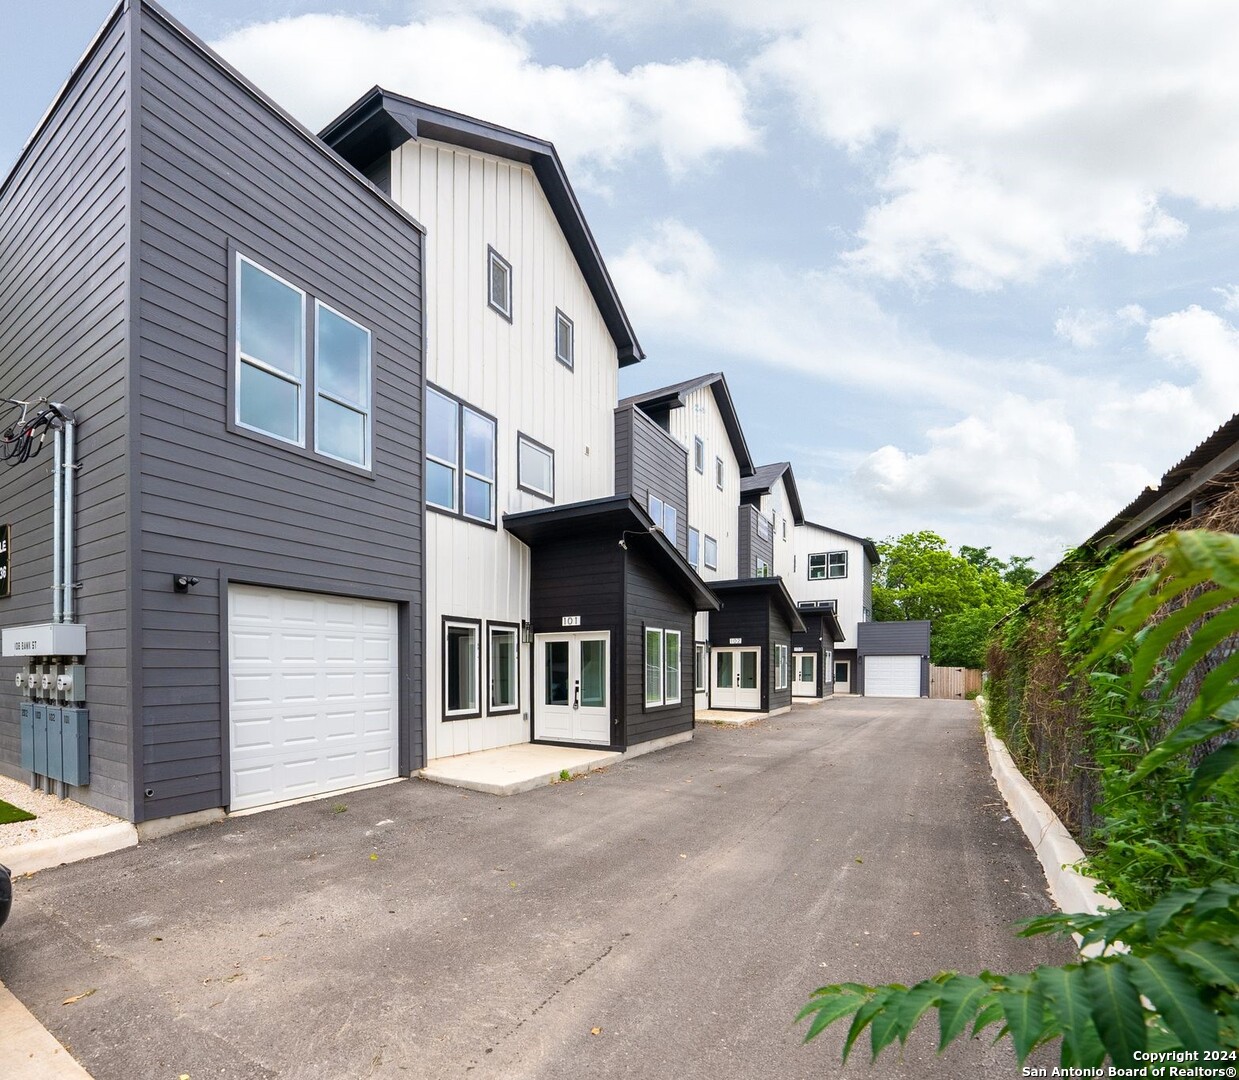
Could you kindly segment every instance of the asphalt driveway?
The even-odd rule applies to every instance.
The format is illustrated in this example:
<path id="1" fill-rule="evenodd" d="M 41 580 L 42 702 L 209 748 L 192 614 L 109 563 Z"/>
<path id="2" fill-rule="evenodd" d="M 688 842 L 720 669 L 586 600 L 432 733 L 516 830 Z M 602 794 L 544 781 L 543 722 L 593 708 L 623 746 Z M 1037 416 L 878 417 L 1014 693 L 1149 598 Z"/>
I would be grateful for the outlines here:
<path id="1" fill-rule="evenodd" d="M 994 787 L 970 703 L 840 698 L 744 729 L 701 728 L 692 742 L 578 780 L 504 799 L 413 781 L 228 821 L 20 881 L 12 917 L 0 935 L 0 978 L 99 1080 L 156 1080 L 277 1077 L 294 1080 L 397 1077 L 602 1078 L 994 1077 L 1018 1074 L 1008 1051 L 973 1041 L 935 1059 L 930 1031 L 870 1069 L 864 1056 L 840 1068 L 841 1031 L 803 1047 L 792 1019 L 813 988 L 827 981 L 913 981 L 939 970 L 1021 969 L 1071 958 L 1067 944 L 1013 936 L 1012 923 L 1050 910 L 1039 865 Z"/>

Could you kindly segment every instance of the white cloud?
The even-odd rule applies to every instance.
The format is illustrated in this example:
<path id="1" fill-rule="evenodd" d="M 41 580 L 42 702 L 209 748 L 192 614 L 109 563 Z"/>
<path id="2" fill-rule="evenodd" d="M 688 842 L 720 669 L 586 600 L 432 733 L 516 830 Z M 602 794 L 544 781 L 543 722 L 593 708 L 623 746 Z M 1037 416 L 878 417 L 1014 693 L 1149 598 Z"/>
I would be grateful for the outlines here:
<path id="1" fill-rule="evenodd" d="M 1214 288 L 1212 291 L 1221 296 L 1223 309 L 1227 311 L 1239 311 L 1239 284 L 1231 284 Z"/>
<path id="2" fill-rule="evenodd" d="M 1100 245 L 1131 253 L 1146 253 L 1180 237 L 1185 227 L 1163 203 L 1167 195 L 1214 207 L 1239 206 L 1239 70 L 1232 60 L 1239 45 L 1239 18 L 1227 0 L 1190 0 L 1183 4 L 1132 3 L 1070 4 L 1030 0 L 997 6 L 982 0 L 855 0 L 821 7 L 820 14 L 765 47 L 751 70 L 795 97 L 805 122 L 874 171 L 880 195 L 864 217 L 853 264 L 885 278 L 930 281 L 946 277 L 968 288 L 988 288 L 1078 262 Z"/>
<path id="3" fill-rule="evenodd" d="M 385 88 L 555 141 L 560 153 L 587 183 L 599 173 L 630 164 L 636 154 L 654 151 L 674 176 L 709 161 L 713 154 L 755 148 L 759 135 L 749 121 L 746 90 L 739 76 L 719 61 L 695 58 L 669 63 L 647 63 L 622 71 L 604 56 L 572 68 L 539 64 L 525 38 L 476 18 L 444 15 L 393 26 L 375 25 L 344 15 L 306 15 L 248 26 L 213 44 L 219 52 L 311 128 L 321 127 L 377 82 Z"/>
<path id="4" fill-rule="evenodd" d="M 1055 322 L 1054 331 L 1056 336 L 1068 342 L 1076 348 L 1084 350 L 1093 348 L 1098 344 L 1113 325 L 1111 317 L 1106 313 L 1093 310 L 1075 309 L 1065 309 L 1060 311 Z"/>

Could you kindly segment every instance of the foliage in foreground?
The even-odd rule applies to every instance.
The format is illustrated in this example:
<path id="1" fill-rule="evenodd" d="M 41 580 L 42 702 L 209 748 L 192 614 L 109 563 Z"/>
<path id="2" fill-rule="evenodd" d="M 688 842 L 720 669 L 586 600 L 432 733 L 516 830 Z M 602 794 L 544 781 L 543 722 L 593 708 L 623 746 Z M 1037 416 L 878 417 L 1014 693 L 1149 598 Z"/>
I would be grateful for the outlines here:
<path id="1" fill-rule="evenodd" d="M 1109 1059 L 1117 1066 L 1135 1066 L 1142 1051 L 1239 1049 L 1239 884 L 1222 880 L 1198 888 L 1170 890 L 1142 911 L 1112 910 L 1097 915 L 1057 914 L 1029 922 L 1022 933 L 1072 932 L 1098 951 L 1064 967 L 1041 967 L 1030 973 L 965 975 L 947 971 L 912 987 L 836 984 L 818 989 L 797 1019 L 811 1021 L 806 1042 L 839 1020 L 852 1017 L 844 1048 L 845 1060 L 867 1027 L 873 1056 L 897 1040 L 902 1043 L 931 1009 L 939 1012 L 940 1050 L 971 1028 L 972 1036 L 999 1024 L 998 1037 L 1009 1037 L 1021 1064 L 1035 1047 L 1059 1038 L 1064 1066 L 1094 1067 Z M 1158 536 L 1120 557 L 1101 578 L 1084 609 L 1081 626 L 1105 621 L 1082 666 L 1095 668 L 1122 653 L 1126 673 L 1103 672 L 1128 709 L 1141 712 L 1151 702 L 1163 705 L 1203 661 L 1236 637 L 1239 624 L 1239 535 L 1197 531 Z M 1207 670 L 1176 727 L 1139 756 L 1123 781 L 1132 797 L 1176 762 L 1189 762 L 1179 801 L 1183 822 L 1239 769 L 1239 752 L 1233 737 L 1239 726 L 1239 654 L 1232 652 Z M 1186 646 L 1167 664 L 1164 660 L 1174 642 L 1186 637 Z"/>

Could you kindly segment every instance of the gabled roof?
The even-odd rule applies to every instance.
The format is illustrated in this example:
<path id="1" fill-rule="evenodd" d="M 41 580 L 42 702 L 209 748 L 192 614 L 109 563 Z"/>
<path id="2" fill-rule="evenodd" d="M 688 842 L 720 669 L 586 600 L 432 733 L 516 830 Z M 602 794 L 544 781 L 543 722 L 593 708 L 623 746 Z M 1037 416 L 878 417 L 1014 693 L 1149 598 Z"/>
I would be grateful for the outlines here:
<path id="1" fill-rule="evenodd" d="M 533 170 L 616 345 L 620 367 L 630 365 L 645 357 L 553 144 L 547 141 L 375 87 L 324 128 L 319 136 L 354 167 L 362 169 L 405 142 L 422 138 L 446 143 L 528 164 Z"/>
<path id="2" fill-rule="evenodd" d="M 698 611 L 718 610 L 720 604 L 711 587 L 702 580 L 644 509 L 628 493 L 575 503 L 558 505 L 532 511 L 504 514 L 503 527 L 531 548 L 543 542 L 579 536 L 585 530 L 616 530 L 611 534 L 623 547 L 639 549 L 658 565 L 674 588 L 692 602 Z"/>
<path id="3" fill-rule="evenodd" d="M 819 529 L 852 540 L 861 544 L 871 564 L 876 565 L 881 561 L 876 546 L 872 540 L 851 534 L 837 528 L 806 520 L 800 523 L 805 526 Z"/>
<path id="4" fill-rule="evenodd" d="M 636 405 L 648 414 L 684 407 L 689 393 L 708 385 L 712 391 L 731 445 L 738 462 L 741 478 L 753 475 L 754 466 L 725 377 L 721 372 L 715 372 L 693 378 L 679 383 L 627 397 L 620 401 L 620 406 Z"/>
<path id="5" fill-rule="evenodd" d="M 795 632 L 804 632 L 806 628 L 797 607 L 781 577 L 777 576 L 735 579 L 709 582 L 709 588 L 721 598 L 724 608 L 728 595 L 747 594 L 765 594 L 769 602 L 782 612 L 791 630 Z"/>
<path id="6" fill-rule="evenodd" d="M 741 481 L 741 491 L 742 497 L 746 495 L 761 495 L 770 492 L 781 477 L 788 494 L 794 524 L 799 525 L 804 523 L 804 517 L 790 462 L 780 462 L 757 467 L 753 475 Z"/>

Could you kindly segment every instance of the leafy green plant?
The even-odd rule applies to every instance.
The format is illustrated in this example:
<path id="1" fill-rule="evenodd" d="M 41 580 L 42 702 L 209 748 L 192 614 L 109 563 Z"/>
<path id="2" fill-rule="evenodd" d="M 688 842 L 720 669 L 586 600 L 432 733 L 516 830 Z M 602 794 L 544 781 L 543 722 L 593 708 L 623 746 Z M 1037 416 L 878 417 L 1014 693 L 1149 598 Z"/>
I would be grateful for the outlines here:
<path id="1" fill-rule="evenodd" d="M 1063 967 L 1041 967 L 1030 973 L 965 975 L 947 971 L 913 986 L 842 983 L 817 989 L 797 1019 L 811 1021 L 806 1042 L 839 1020 L 852 1017 L 844 1048 L 844 1060 L 867 1028 L 873 1057 L 897 1040 L 901 1043 L 931 1010 L 938 1010 L 941 1050 L 970 1028 L 973 1035 L 999 1024 L 998 1038 L 1008 1036 L 1021 1063 L 1035 1047 L 1060 1038 L 1063 1066 L 1094 1067 L 1109 1059 L 1118 1066 L 1134 1066 L 1140 1051 L 1239 1049 L 1239 884 L 1219 880 L 1164 892 L 1143 910 L 1109 910 L 1097 915 L 1057 914 L 1026 923 L 1023 934 L 1071 933 L 1099 951 Z M 1225 647 L 1239 632 L 1239 535 L 1194 531 L 1157 536 L 1117 558 L 1095 583 L 1065 649 L 1077 657 L 1076 671 L 1091 679 L 1095 699 L 1120 725 L 1127 767 L 1111 778 L 1110 806 L 1160 784 L 1176 766 L 1183 775 L 1176 788 L 1179 828 L 1146 838 L 1187 870 L 1194 868 L 1175 851 L 1189 821 L 1235 778 L 1239 755 L 1232 737 L 1239 728 L 1239 655 Z M 1150 734 L 1172 698 L 1198 669 L 1205 671 L 1178 724 L 1149 746 Z M 1221 856 L 1227 860 L 1233 847 L 1233 818 Z M 1176 641 L 1187 643 L 1167 661 Z"/>
<path id="2" fill-rule="evenodd" d="M 568 769 L 560 769 L 560 771 L 558 779 L 561 781 L 571 781 L 571 775 Z"/>

